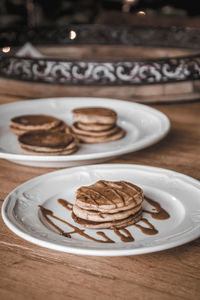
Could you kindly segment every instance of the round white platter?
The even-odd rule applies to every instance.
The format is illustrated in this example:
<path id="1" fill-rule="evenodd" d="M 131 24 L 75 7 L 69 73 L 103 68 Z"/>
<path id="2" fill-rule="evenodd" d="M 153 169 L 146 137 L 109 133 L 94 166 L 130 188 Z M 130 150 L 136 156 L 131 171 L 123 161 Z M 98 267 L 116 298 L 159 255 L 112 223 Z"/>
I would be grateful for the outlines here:
<path id="1" fill-rule="evenodd" d="M 37 177 L 19 186 L 7 196 L 2 207 L 2 214 L 5 224 L 16 234 L 22 238 L 37 245 L 60 251 L 84 255 L 111 256 L 134 255 L 155 252 L 175 247 L 186 243 L 200 237 L 200 183 L 196 180 L 188 176 L 169 170 L 147 166 L 124 164 L 99 164 L 70 168 L 56 171 Z M 74 204 L 76 191 L 80 186 L 92 184 L 101 179 L 107 180 L 118 181 L 123 180 L 134 183 L 143 188 L 145 195 L 157 201 L 169 214 L 170 218 L 163 220 L 153 219 L 151 215 L 144 212 L 143 215 L 159 232 L 154 235 L 146 235 L 138 228 L 133 225 L 127 228 L 135 240 L 131 242 L 125 243 L 111 229 L 101 230 L 115 243 L 101 243 L 89 240 L 83 236 L 76 234 L 72 234 L 70 238 L 63 236 L 44 219 L 42 218 L 39 206 L 40 204 L 47 209 L 52 210 L 55 216 L 68 222 L 73 225 L 83 229 L 72 220 L 71 213 L 58 203 L 57 199 L 62 198 Z M 65 232 L 71 232 L 73 228 L 57 220 L 52 221 Z M 97 239 L 104 239 L 97 234 L 98 230 L 90 229 L 86 229 L 85 233 Z M 148 204 L 144 200 L 143 209 L 149 209 Z"/>
<path id="2" fill-rule="evenodd" d="M 20 164 L 32 166 L 47 167 L 68 167 L 87 164 L 99 163 L 127 153 L 139 150 L 149 146 L 157 142 L 166 136 L 170 128 L 170 123 L 168 117 L 157 110 L 144 105 L 126 101 L 101 98 L 94 98 L 57 98 L 30 100 L 1 105 L 0 108 L 0 157 L 14 162 Z M 114 109 L 118 115 L 118 124 L 126 130 L 126 136 L 119 140 L 107 143 L 97 144 L 81 144 L 79 149 L 75 154 L 60 156 L 36 155 L 24 154 L 19 145 L 16 136 L 9 131 L 9 127 L 10 119 L 15 116 L 27 114 L 46 114 L 54 116 L 64 121 L 69 125 L 73 124 L 72 109 L 79 107 L 89 107 L 87 106 L 99 107 L 106 107 Z"/>

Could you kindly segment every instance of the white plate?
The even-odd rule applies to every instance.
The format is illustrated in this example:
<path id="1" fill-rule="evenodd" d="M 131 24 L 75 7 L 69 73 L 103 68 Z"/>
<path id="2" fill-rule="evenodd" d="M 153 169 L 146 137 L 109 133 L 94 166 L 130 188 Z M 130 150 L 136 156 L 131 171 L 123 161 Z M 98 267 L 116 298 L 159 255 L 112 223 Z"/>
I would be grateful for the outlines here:
<path id="1" fill-rule="evenodd" d="M 188 242 L 200 236 L 200 182 L 185 175 L 168 170 L 146 166 L 119 164 L 101 164 L 59 170 L 33 179 L 23 184 L 10 193 L 3 203 L 2 210 L 2 215 L 5 223 L 14 233 L 27 240 L 38 245 L 52 249 L 76 254 L 108 256 L 133 255 L 158 251 L 174 247 Z M 128 227 L 129 232 L 133 235 L 135 241 L 127 243 L 122 242 L 118 236 L 111 230 L 101 230 L 116 243 L 105 244 L 91 241 L 75 233 L 69 238 L 62 236 L 45 221 L 41 219 L 40 210 L 37 205 L 41 205 L 48 209 L 52 210 L 56 216 L 77 226 L 73 221 L 71 217 L 71 213 L 61 206 L 57 201 L 58 198 L 63 198 L 74 203 L 76 189 L 83 185 L 89 185 L 101 179 L 111 180 L 115 181 L 124 180 L 137 184 L 143 188 L 146 196 L 153 198 L 160 203 L 163 208 L 170 214 L 170 218 L 162 221 L 154 219 L 148 213 L 143 213 L 143 217 L 147 218 L 160 232 L 154 236 L 146 235 L 133 225 Z M 61 227 L 65 232 L 70 232 L 72 229 L 59 221 L 56 221 L 57 226 Z M 86 233 L 96 238 L 102 239 L 96 234 L 97 230 L 86 229 Z M 144 202 L 143 207 L 147 209 L 148 205 Z"/>
<path id="2" fill-rule="evenodd" d="M 151 145 L 163 138 L 168 132 L 170 127 L 170 123 L 167 117 L 162 113 L 145 105 L 133 103 L 125 101 L 115 100 L 100 98 L 53 98 L 47 99 L 31 100 L 2 105 L 0 107 L 0 158 L 7 159 L 20 164 L 45 167 L 66 167 L 84 164 L 89 164 L 102 162 L 120 155 L 141 149 Z M 125 129 L 127 133 L 125 137 L 117 141 L 93 145 L 81 145 L 80 149 L 75 154 L 64 156 L 39 156 L 24 154 L 19 147 L 16 136 L 8 131 L 8 127 L 11 118 L 18 115 L 27 114 L 47 114 L 52 115 L 67 122 L 68 124 L 72 124 L 73 120 L 71 110 L 77 107 L 85 107 L 87 106 L 100 106 L 112 108 L 118 113 L 118 124 Z"/>

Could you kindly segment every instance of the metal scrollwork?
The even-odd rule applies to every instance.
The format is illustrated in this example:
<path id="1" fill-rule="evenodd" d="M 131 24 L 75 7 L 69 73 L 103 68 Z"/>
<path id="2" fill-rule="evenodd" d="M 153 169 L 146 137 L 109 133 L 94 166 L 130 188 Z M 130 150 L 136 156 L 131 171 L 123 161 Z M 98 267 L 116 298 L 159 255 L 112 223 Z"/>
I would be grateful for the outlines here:
<path id="1" fill-rule="evenodd" d="M 31 58 L 5 55 L 0 57 L 0 76 L 10 78 L 21 80 L 72 85 L 136 85 L 175 82 L 190 80 L 200 79 L 200 54 L 180 57 L 153 59 L 118 61 L 83 61 L 61 60 L 50 58 Z M 200 42 L 200 29 L 176 28 L 139 28 L 131 26 L 121 26 L 115 27 L 103 25 L 96 25 L 92 26 L 88 25 L 81 25 L 58 29 L 31 30 L 26 32 L 26 38 L 35 45 L 40 44 L 49 44 L 53 41 L 59 45 L 78 44 L 112 44 L 129 45 L 164 46 L 180 48 L 188 47 L 195 49 L 199 48 Z M 9 32 L 12 39 L 14 46 L 18 38 L 22 42 L 25 37 L 25 32 Z M 69 39 L 68 34 L 69 30 L 75 30 L 77 38 L 73 41 Z M 0 40 L 3 35 L 5 41 L 7 35 L 0 30 Z"/>

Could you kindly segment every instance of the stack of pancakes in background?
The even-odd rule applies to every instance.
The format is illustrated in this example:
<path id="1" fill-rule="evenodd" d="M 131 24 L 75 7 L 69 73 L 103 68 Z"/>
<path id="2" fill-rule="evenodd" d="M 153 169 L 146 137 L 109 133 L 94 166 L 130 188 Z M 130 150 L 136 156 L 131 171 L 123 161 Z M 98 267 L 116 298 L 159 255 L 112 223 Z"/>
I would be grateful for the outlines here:
<path id="1" fill-rule="evenodd" d="M 15 117 L 11 119 L 10 128 L 11 132 L 12 132 L 17 135 L 21 135 L 29 131 L 42 130 L 56 132 L 64 131 L 67 126 L 64 122 L 52 116 L 46 115 L 41 115 L 38 114 L 34 115 L 24 115 Z"/>
<path id="2" fill-rule="evenodd" d="M 72 111 L 75 122 L 70 127 L 63 121 L 53 116 L 37 114 L 27 115 L 23 115 L 12 118 L 9 128 L 11 132 L 17 135 L 19 144 L 22 150 L 30 154 L 41 155 L 66 155 L 71 154 L 77 151 L 79 142 L 92 144 L 109 142 L 117 140 L 121 138 L 125 135 L 125 130 L 120 127 L 116 124 L 117 120 L 117 113 L 111 109 L 100 107 L 86 107 L 82 108 L 77 108 Z"/>
<path id="3" fill-rule="evenodd" d="M 29 153 L 37 155 L 67 155 L 73 153 L 78 150 L 78 140 L 73 136 L 69 134 L 66 134 L 65 130 L 68 126 L 64 122 L 52 116 L 44 115 L 23 115 L 11 119 L 10 130 L 14 133 L 18 135 L 18 141 L 23 151 Z"/>
<path id="4" fill-rule="evenodd" d="M 117 140 L 121 138 L 125 135 L 125 131 L 116 124 L 117 116 L 116 112 L 111 109 L 100 107 L 86 107 L 84 108 L 77 108 L 72 111 L 74 119 L 74 122 L 70 128 L 67 128 L 67 132 L 76 135 L 80 142 L 92 144 L 108 142 Z"/>
<path id="5" fill-rule="evenodd" d="M 131 225 L 137 222 L 141 219 L 142 213 L 142 204 L 144 197 L 143 190 L 139 187 L 131 183 L 124 181 L 114 182 L 110 181 L 100 180 L 94 184 L 87 186 L 83 186 L 78 189 L 76 193 L 76 199 L 75 204 L 73 207 L 72 217 L 75 222 L 87 228 L 103 229 L 110 228 L 123 228 L 127 226 Z"/>
<path id="6" fill-rule="evenodd" d="M 57 132 L 45 131 L 39 130 L 41 131 L 31 131 L 24 134 L 19 137 L 18 140 L 21 147 L 25 152 L 34 154 L 47 155 L 66 155 L 71 154 L 78 150 L 78 140 L 73 136 L 72 135 L 61 132 Z"/>

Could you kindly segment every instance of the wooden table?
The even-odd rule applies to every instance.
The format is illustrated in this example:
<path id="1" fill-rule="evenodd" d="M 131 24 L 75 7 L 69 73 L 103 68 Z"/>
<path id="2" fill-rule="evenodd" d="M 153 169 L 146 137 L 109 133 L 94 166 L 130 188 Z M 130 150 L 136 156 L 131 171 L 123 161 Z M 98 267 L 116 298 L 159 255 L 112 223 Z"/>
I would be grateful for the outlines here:
<path id="1" fill-rule="evenodd" d="M 49 250 L 32 244 L 14 235 L 4 224 L 0 218 L 1 227 L 0 232 L 0 300 L 51 299 L 124 299 L 193 299 L 200 299 L 200 238 L 188 244 L 165 251 L 151 254 L 123 257 L 94 257 L 73 255 Z M 111 163 L 127 163 L 142 164 L 166 168 L 184 173 L 200 180 L 199 156 L 200 140 L 200 120 L 199 116 L 200 106 L 199 102 L 188 103 L 151 105 L 169 116 L 172 126 L 169 135 L 162 141 L 155 145 L 144 150 L 128 154 L 111 161 Z M 0 200 L 1 204 L 8 193 L 20 184 L 36 176 L 52 171 L 52 169 L 28 167 L 15 164 L 4 160 L 0 160 Z M 0 95 L 0 104 L 19 100 L 15 96 L 11 98 Z"/>

